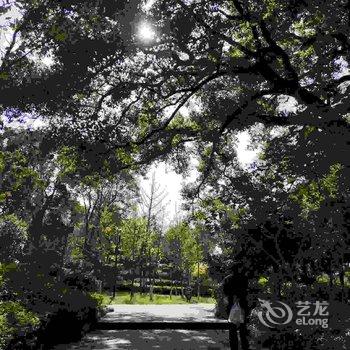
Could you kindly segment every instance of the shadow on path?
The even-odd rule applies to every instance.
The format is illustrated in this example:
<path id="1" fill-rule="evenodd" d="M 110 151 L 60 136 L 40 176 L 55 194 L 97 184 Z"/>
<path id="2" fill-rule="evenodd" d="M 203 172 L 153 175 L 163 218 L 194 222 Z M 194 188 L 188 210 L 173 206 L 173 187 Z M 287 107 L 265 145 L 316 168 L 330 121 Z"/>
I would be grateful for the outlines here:
<path id="1" fill-rule="evenodd" d="M 53 348 L 53 350 L 108 350 L 112 349 L 119 350 L 149 350 L 153 349 L 180 350 L 194 350 L 198 349 L 215 350 L 229 350 L 228 337 L 228 332 L 223 330 L 182 330 L 104 330 L 91 332 L 87 335 L 78 343 L 66 345 L 62 344 Z"/>

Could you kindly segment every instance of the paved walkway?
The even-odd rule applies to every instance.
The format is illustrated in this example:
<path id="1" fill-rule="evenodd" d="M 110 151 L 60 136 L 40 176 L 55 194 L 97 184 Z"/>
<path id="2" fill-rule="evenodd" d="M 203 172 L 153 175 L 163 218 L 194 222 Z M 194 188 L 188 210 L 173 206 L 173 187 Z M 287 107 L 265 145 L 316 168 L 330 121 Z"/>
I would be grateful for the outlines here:
<path id="1" fill-rule="evenodd" d="M 185 304 L 175 305 L 109 305 L 113 312 L 109 312 L 101 321 L 110 322 L 118 322 L 116 323 L 125 322 L 144 322 L 148 323 L 153 322 L 194 322 L 217 323 L 227 323 L 227 321 L 218 319 L 214 317 L 215 308 L 215 304 Z"/>
<path id="2" fill-rule="evenodd" d="M 110 305 L 111 311 L 100 322 L 114 326 L 110 329 L 103 328 L 89 333 L 79 343 L 56 345 L 52 350 L 229 350 L 228 337 L 228 330 L 215 328 L 225 328 L 227 320 L 219 320 L 214 317 L 215 304 L 187 304 L 183 305 Z M 192 328 L 197 324 L 201 326 L 197 328 Z M 192 324 L 187 329 L 188 324 Z"/>
<path id="3" fill-rule="evenodd" d="M 144 350 L 225 350 L 229 350 L 228 341 L 228 331 L 220 330 L 206 330 L 202 331 L 192 330 L 156 330 L 112 330 L 94 331 L 85 336 L 81 342 L 73 344 L 56 346 L 53 350 Z"/>
<path id="4" fill-rule="evenodd" d="M 97 330 L 89 333 L 78 343 L 55 346 L 54 350 L 147 350 L 151 350 L 155 349 L 162 350 L 229 350 L 228 339 L 228 331 L 211 329 L 207 330 L 160 329 L 153 329 L 145 329 Z M 188 304 L 186 305 L 110 305 L 113 311 L 108 313 L 101 321 L 112 323 L 123 323 L 127 324 L 138 323 L 172 323 L 193 322 L 218 323 L 227 322 L 224 320 L 219 320 L 214 317 L 214 311 L 215 305 L 211 304 Z"/>

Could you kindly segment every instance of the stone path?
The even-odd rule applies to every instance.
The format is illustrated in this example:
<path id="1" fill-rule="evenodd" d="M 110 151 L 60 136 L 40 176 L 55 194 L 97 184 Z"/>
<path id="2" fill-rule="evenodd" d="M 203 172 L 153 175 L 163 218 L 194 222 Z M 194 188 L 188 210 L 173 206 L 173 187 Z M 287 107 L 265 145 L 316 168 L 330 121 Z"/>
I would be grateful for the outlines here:
<path id="1" fill-rule="evenodd" d="M 218 319 L 214 317 L 215 308 L 215 304 L 185 304 L 177 305 L 171 304 L 173 305 L 109 305 L 113 312 L 109 312 L 101 321 L 110 322 L 148 322 L 175 322 L 173 323 L 182 322 L 228 323 L 227 321 Z"/>
<path id="2" fill-rule="evenodd" d="M 71 344 L 62 344 L 54 347 L 52 350 L 203 350 L 229 350 L 228 337 L 228 329 L 214 329 L 217 328 L 225 328 L 227 320 L 219 320 L 214 317 L 215 304 L 188 304 L 184 305 L 110 305 L 111 311 L 100 322 L 117 327 L 117 329 L 106 329 L 96 330 L 86 335 L 80 342 Z M 193 325 L 199 324 L 200 328 L 180 328 L 187 323 Z"/>
<path id="3" fill-rule="evenodd" d="M 192 330 L 155 330 L 104 330 L 92 332 L 85 336 L 81 342 L 73 344 L 56 346 L 54 350 L 146 350 L 152 350 L 154 349 L 163 350 L 229 350 L 228 341 L 228 331 L 220 330 L 206 330 L 202 331 Z"/>
<path id="4" fill-rule="evenodd" d="M 79 343 L 58 345 L 53 350 L 107 350 L 111 349 L 122 350 L 150 350 L 154 349 L 167 350 L 194 350 L 198 349 L 215 350 L 229 350 L 228 339 L 228 331 L 212 329 L 206 330 L 166 329 L 151 329 L 150 323 L 180 323 L 185 322 L 226 323 L 226 320 L 219 320 L 214 317 L 215 304 L 188 304 L 184 305 L 109 305 L 113 311 L 108 313 L 101 321 L 105 322 L 118 324 L 123 323 L 127 327 L 131 326 L 135 323 L 140 323 L 147 324 L 149 329 L 96 330 L 86 335 Z"/>

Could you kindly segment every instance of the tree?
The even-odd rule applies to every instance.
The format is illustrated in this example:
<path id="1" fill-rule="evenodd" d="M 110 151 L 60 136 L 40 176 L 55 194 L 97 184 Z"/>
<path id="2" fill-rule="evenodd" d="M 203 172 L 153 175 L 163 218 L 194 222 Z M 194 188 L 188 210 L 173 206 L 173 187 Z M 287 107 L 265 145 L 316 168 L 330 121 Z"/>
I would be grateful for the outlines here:
<path id="1" fill-rule="evenodd" d="M 0 100 L 4 125 L 12 120 L 19 122 L 39 118 L 46 125 L 40 132 L 30 131 L 3 134 L 0 167 L 2 178 L 0 198 L 2 214 L 13 215 L 28 223 L 29 242 L 39 253 L 42 243 L 52 240 L 60 250 L 65 244 L 72 223 L 65 222 L 72 212 L 71 184 L 76 185 L 80 178 L 94 177 L 107 178 L 124 171 L 143 174 L 154 159 L 172 161 L 177 172 L 186 169 L 191 154 L 198 158 L 200 175 L 195 187 L 188 189 L 187 193 L 196 210 L 196 219 L 217 239 L 229 264 L 234 258 L 243 260 L 255 274 L 268 273 L 276 277 L 273 283 L 275 294 L 281 294 L 284 281 L 297 285 L 325 271 L 333 285 L 337 272 L 344 285 L 344 266 L 348 261 L 349 195 L 349 162 L 347 153 L 349 130 L 348 102 L 349 14 L 347 1 L 339 0 L 333 3 L 321 1 L 202 0 L 187 2 L 181 0 L 157 1 L 147 16 L 160 34 L 153 43 L 140 43 L 127 23 L 142 14 L 141 2 L 79 1 L 17 1 L 13 5 L 22 11 L 16 22 L 5 24 L 13 34 L 1 57 L 0 78 Z M 240 131 L 248 131 L 256 144 L 264 145 L 264 152 L 256 166 L 246 171 L 240 167 L 234 145 Z M 176 239 L 180 241 L 189 228 L 174 228 Z M 49 54 L 52 62 L 44 68 L 40 60 Z M 320 256 L 323 251 L 332 252 L 332 259 Z M 181 262 L 187 266 L 189 261 L 180 251 Z M 58 208 L 64 208 L 64 215 L 58 215 Z M 58 241 L 58 227 L 63 233 Z M 6 13 L 7 7 L 2 5 L 1 12 Z"/>
<path id="2" fill-rule="evenodd" d="M 0 190 L 2 195 L 1 206 L 2 215 L 14 218 L 18 222 L 22 222 L 22 227 L 25 227 L 25 233 L 28 237 L 25 249 L 36 253 L 36 257 L 40 260 L 41 250 L 47 250 L 46 243 L 57 245 L 55 251 L 56 257 L 52 257 L 58 265 L 62 267 L 68 234 L 72 230 L 71 221 L 71 199 L 67 187 L 67 183 L 62 175 L 64 165 L 55 163 L 54 159 L 58 156 L 59 150 L 45 154 L 41 148 L 44 133 L 26 131 L 22 130 L 17 131 L 9 129 L 3 133 L 1 149 L 1 173 L 2 181 Z"/>
<path id="3" fill-rule="evenodd" d="M 147 219 L 143 217 L 133 217 L 135 218 L 130 218 L 123 221 L 121 227 L 121 252 L 130 260 L 131 270 L 131 299 L 134 294 L 134 285 L 136 277 L 136 268 L 138 268 L 140 279 L 140 286 L 142 289 L 142 281 L 144 277 L 142 272 L 144 268 L 143 264 L 145 251 L 151 252 L 155 245 L 157 237 L 155 233 L 149 231 Z"/>
<path id="4" fill-rule="evenodd" d="M 192 228 L 184 220 L 176 225 L 169 228 L 166 234 L 166 240 L 168 247 L 166 250 L 168 257 L 172 265 L 174 271 L 179 271 L 181 275 L 180 283 L 182 294 L 183 296 L 184 280 L 187 276 L 187 285 L 191 286 L 191 279 L 193 272 L 195 266 L 198 280 L 197 290 L 198 294 L 200 286 L 199 283 L 200 267 L 203 260 L 203 249 L 199 235 L 200 231 Z"/>
<path id="5" fill-rule="evenodd" d="M 133 211 L 128 207 L 133 205 L 133 196 L 137 197 L 137 185 L 132 175 L 128 173 L 119 173 L 118 176 L 103 178 L 96 174 L 84 177 L 80 183 L 76 186 L 75 191 L 80 203 L 80 211 L 82 215 L 81 222 L 81 229 L 79 234 L 84 237 L 84 254 L 88 260 L 90 255 L 98 252 L 98 245 L 100 245 L 105 237 L 101 236 L 101 220 L 106 220 L 111 223 L 120 221 L 123 216 L 125 217 Z M 96 258 L 102 262 L 102 256 Z"/>
<path id="6" fill-rule="evenodd" d="M 336 10 L 329 4 L 319 7 L 315 1 L 308 4 L 287 1 L 204 1 L 188 4 L 180 0 L 156 3 L 150 17 L 162 36 L 150 46 L 139 44 L 129 30 L 125 30 L 125 13 L 137 18 L 139 2 L 129 8 L 126 2 L 113 6 L 104 1 L 78 7 L 73 4 L 41 1 L 37 4 L 15 1 L 15 5 L 23 7 L 23 13 L 13 37 L 15 43 L 20 33 L 24 38 L 19 49 L 10 43 L 3 58 L 4 81 L 2 90 L 4 96 L 14 96 L 13 100 L 7 99 L 3 104 L 9 109 L 20 108 L 18 115 L 35 104 L 44 118 L 53 120 L 52 139 L 74 145 L 85 163 L 94 169 L 103 169 L 99 159 L 114 172 L 123 168 L 149 163 L 152 159 L 176 157 L 183 166 L 187 161 L 176 150 L 183 151 L 183 143 L 197 141 L 211 147 L 210 154 L 219 153 L 226 133 L 245 129 L 256 124 L 315 127 L 339 135 L 349 129 L 346 119 L 346 83 L 349 77 L 345 74 L 347 47 L 347 14 L 342 9 L 347 5 L 340 0 Z M 38 73 L 37 63 L 29 64 L 28 59 L 20 54 L 34 48 L 42 55 L 50 51 L 55 63 L 59 58 L 62 63 L 59 70 L 57 65 L 45 70 L 45 74 L 52 74 L 52 81 L 70 81 L 63 97 L 57 83 L 52 84 L 51 99 L 47 102 L 41 95 L 35 99 L 30 94 L 33 78 L 28 85 L 18 78 Z M 200 107 L 200 111 L 192 111 L 187 119 L 181 115 L 181 109 L 192 101 Z M 293 113 L 284 113 L 280 106 L 286 101 L 295 106 Z M 114 26 L 109 17 L 115 15 L 120 26 Z M 36 87 L 41 86 L 45 76 L 39 74 Z M 23 98 L 18 99 L 15 93 L 20 84 Z"/>
<path id="7" fill-rule="evenodd" d="M 207 177 L 202 176 L 198 181 L 201 189 L 201 197 L 196 202 L 195 218 L 212 233 L 223 252 L 219 257 L 219 264 L 227 266 L 226 274 L 230 273 L 230 267 L 235 260 L 243 262 L 252 280 L 251 287 L 262 276 L 268 276 L 267 284 L 272 294 L 267 297 L 284 298 L 290 303 L 312 295 L 331 300 L 336 303 L 344 299 L 344 271 L 347 267 L 344 263 L 349 240 L 348 227 L 348 211 L 347 198 L 349 194 L 347 175 L 344 165 L 337 163 L 330 164 L 330 155 L 323 157 L 326 153 L 319 142 L 316 149 L 314 142 L 309 140 L 310 134 L 301 129 L 298 133 L 275 129 L 255 131 L 255 137 L 259 142 L 266 141 L 265 147 L 258 160 L 247 169 L 243 168 L 230 154 L 235 151 L 235 138 L 228 139 L 220 154 L 212 160 L 213 169 Z M 318 282 L 323 274 L 329 274 L 328 282 L 329 286 L 326 290 Z M 198 182 L 194 188 L 188 188 L 187 193 L 192 201 L 198 192 Z M 305 171 L 305 154 L 309 154 L 308 160 L 310 164 Z M 315 342 L 319 335 L 314 334 L 310 338 Z M 308 336 L 305 330 L 304 341 Z M 337 325 L 339 330 L 344 326 Z M 314 173 L 314 169 L 320 170 Z"/>
<path id="8" fill-rule="evenodd" d="M 149 234 L 149 242 L 144 242 L 143 253 L 144 259 L 144 266 L 148 266 L 148 279 L 150 300 L 153 301 L 153 292 L 155 277 L 155 271 L 159 263 L 159 260 L 161 256 L 161 250 L 160 250 L 162 238 L 161 238 L 164 221 L 165 204 L 164 201 L 167 196 L 165 189 L 160 186 L 156 181 L 155 176 L 155 172 L 152 175 L 149 192 L 143 190 L 141 193 L 141 210 L 147 221 L 147 231 Z M 155 245 L 149 243 L 156 239 Z M 145 270 L 141 272 L 145 275 Z M 157 239 L 154 235 L 158 235 Z M 145 286 L 141 285 L 141 289 Z M 148 249 L 145 248 L 147 244 Z"/>

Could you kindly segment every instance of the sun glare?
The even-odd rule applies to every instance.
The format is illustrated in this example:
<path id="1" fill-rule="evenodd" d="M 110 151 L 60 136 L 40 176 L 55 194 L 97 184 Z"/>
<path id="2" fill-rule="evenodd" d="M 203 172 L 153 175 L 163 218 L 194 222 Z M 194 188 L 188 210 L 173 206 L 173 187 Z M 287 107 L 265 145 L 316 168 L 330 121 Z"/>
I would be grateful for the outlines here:
<path id="1" fill-rule="evenodd" d="M 152 42 L 155 39 L 156 33 L 155 31 L 149 23 L 145 22 L 144 22 L 140 24 L 138 30 L 138 36 L 140 40 L 146 43 Z"/>

